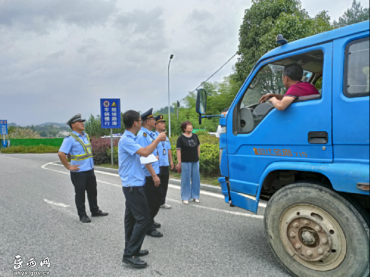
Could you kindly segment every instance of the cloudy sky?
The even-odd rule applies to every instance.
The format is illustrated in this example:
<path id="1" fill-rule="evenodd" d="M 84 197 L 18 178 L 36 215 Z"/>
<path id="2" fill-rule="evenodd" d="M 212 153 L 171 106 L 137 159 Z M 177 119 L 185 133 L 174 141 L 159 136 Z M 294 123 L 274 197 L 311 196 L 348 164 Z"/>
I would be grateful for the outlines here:
<path id="1" fill-rule="evenodd" d="M 139 0 L 135 1 L 121 0 L 0 0 L 0 118 L 23 125 L 47 122 L 65 122 L 73 115 L 80 112 L 85 118 L 100 113 L 99 98 L 120 98 L 122 110 L 132 109 L 144 111 L 152 107 L 158 109 L 167 105 L 167 67 L 170 54 L 175 55 L 171 63 L 171 102 L 181 99 L 215 71 L 236 52 L 238 44 L 238 33 L 245 9 L 250 8 L 251 0 Z M 327 10 L 333 20 L 338 18 L 351 4 L 352 0 L 303 0 L 302 4 L 312 17 L 322 10 Z M 232 72 L 233 60 L 211 80 L 218 81 Z M 367 1 L 362 1 L 365 8 L 369 5 Z"/>

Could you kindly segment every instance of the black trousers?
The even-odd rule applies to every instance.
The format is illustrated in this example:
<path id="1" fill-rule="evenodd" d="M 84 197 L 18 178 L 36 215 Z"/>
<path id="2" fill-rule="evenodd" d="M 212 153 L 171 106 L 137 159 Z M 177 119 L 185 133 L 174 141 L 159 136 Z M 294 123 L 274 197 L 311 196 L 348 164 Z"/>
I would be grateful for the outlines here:
<path id="1" fill-rule="evenodd" d="M 160 184 L 157 188 L 154 184 L 153 178 L 150 176 L 151 177 L 146 177 L 145 190 L 146 197 L 148 202 L 150 216 L 152 220 L 152 223 L 154 223 L 154 219 L 156 215 L 157 215 L 161 205 L 162 197 L 163 199 L 161 186 Z M 152 224 L 149 230 L 147 231 L 152 231 L 157 229 Z"/>
<path id="2" fill-rule="evenodd" d="M 160 177 L 159 175 L 161 182 L 162 192 L 162 196 L 161 205 L 165 204 L 165 201 L 167 193 L 169 180 L 169 170 L 168 166 L 162 166 L 164 167 L 160 167 Z"/>
<path id="3" fill-rule="evenodd" d="M 131 187 L 132 190 L 130 194 L 130 188 L 126 187 L 123 187 L 123 192 L 125 196 L 126 200 L 125 223 L 125 242 L 124 257 L 128 257 L 137 256 L 140 251 L 147 231 L 152 223 L 152 220 L 149 213 L 149 210 L 144 188 L 145 187 Z"/>
<path id="4" fill-rule="evenodd" d="M 85 190 L 87 193 L 91 214 L 99 211 L 99 208 L 97 204 L 97 185 L 96 178 L 94 173 L 94 169 L 91 170 L 82 172 L 71 172 L 71 180 L 74 186 L 75 190 L 75 202 L 77 209 L 78 214 L 80 217 L 86 215 L 85 204 Z"/>

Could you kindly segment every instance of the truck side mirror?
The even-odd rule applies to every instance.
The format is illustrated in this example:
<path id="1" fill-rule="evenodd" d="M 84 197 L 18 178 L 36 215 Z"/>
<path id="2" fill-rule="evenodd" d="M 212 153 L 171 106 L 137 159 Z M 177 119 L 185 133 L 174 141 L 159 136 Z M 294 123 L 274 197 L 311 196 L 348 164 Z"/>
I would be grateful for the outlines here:
<path id="1" fill-rule="evenodd" d="M 198 89 L 197 92 L 196 109 L 196 111 L 199 115 L 199 124 L 201 124 L 202 118 L 202 114 L 203 116 L 206 112 L 207 99 L 206 90 L 202 89 Z"/>

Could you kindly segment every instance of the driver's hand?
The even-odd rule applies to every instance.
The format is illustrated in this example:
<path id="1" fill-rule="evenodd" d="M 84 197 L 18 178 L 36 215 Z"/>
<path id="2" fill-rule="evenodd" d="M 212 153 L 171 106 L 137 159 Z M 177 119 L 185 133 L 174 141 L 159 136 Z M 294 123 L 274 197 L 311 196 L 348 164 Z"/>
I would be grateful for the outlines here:
<path id="1" fill-rule="evenodd" d="M 269 98 L 267 103 L 271 103 L 274 104 L 274 101 L 278 99 L 276 97 L 272 97 L 270 98 Z"/>
<path id="2" fill-rule="evenodd" d="M 259 101 L 259 103 L 262 103 L 266 101 L 274 95 L 268 94 L 265 95 L 263 95 Z"/>

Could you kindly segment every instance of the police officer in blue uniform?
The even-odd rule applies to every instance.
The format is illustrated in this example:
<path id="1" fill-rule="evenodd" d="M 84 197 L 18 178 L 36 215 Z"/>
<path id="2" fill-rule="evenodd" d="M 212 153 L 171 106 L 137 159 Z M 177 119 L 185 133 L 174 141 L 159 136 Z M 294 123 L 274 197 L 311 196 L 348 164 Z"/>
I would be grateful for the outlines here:
<path id="1" fill-rule="evenodd" d="M 126 200 L 125 223 L 125 246 L 123 258 L 123 262 L 138 268 L 143 268 L 147 266 L 146 262 L 138 258 L 149 254 L 148 250 L 140 250 L 146 234 L 152 223 L 152 219 L 150 215 L 148 204 L 144 187 L 145 183 L 145 177 L 140 160 L 140 156 L 148 157 L 155 150 L 158 144 L 166 139 L 165 133 L 157 137 L 153 142 L 144 148 L 138 143 L 138 139 L 135 134 L 141 129 L 141 119 L 139 113 L 130 109 L 123 114 L 123 121 L 126 129 L 118 144 L 119 173 L 123 186 L 123 190 Z"/>
<path id="2" fill-rule="evenodd" d="M 106 216 L 109 214 L 100 210 L 97 203 L 97 184 L 94 172 L 94 164 L 91 145 L 89 137 L 85 132 L 84 121 L 86 120 L 81 118 L 81 114 L 77 114 L 70 119 L 67 123 L 73 131 L 70 135 L 65 138 L 59 150 L 58 155 L 60 160 L 65 167 L 70 171 L 71 179 L 75 189 L 75 201 L 80 221 L 87 223 L 91 222 L 90 218 L 87 216 L 85 208 L 85 190 L 87 193 L 91 214 L 93 217 L 98 216 Z M 70 156 L 71 163 L 68 162 L 67 155 Z"/>
<path id="3" fill-rule="evenodd" d="M 169 169 L 170 163 L 173 170 L 174 166 L 172 159 L 171 146 L 168 137 L 165 142 L 161 142 L 158 146 L 159 151 L 159 158 L 160 174 L 159 176 L 161 181 L 162 193 L 161 208 L 169 209 L 172 207 L 165 202 L 166 197 L 168 188 L 169 178 Z M 154 133 L 156 138 L 161 133 L 165 131 L 165 125 L 166 121 L 164 120 L 163 115 L 158 115 L 156 118 L 155 132 Z"/>
<path id="4" fill-rule="evenodd" d="M 159 161 L 146 165 L 142 165 L 145 177 L 145 191 L 148 202 L 149 209 L 152 220 L 152 224 L 150 228 L 146 234 L 153 237 L 161 237 L 164 235 L 160 232 L 156 230 L 162 226 L 160 224 L 155 222 L 154 219 L 160 209 L 162 197 L 162 189 L 160 186 L 160 180 L 159 175 L 160 171 L 159 166 Z M 141 130 L 137 133 L 138 142 L 143 148 L 153 143 L 155 139 L 153 131 L 152 131 L 155 127 L 156 120 L 152 113 L 153 109 L 148 110 L 148 111 L 141 115 L 142 121 Z M 159 151 L 157 147 L 152 154 L 159 159 Z"/>

